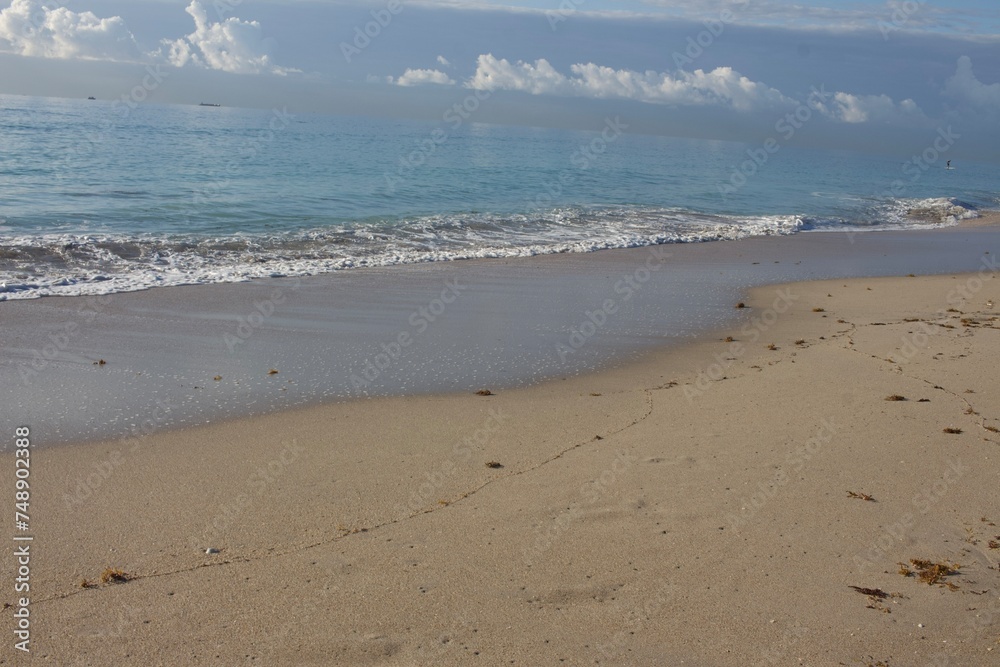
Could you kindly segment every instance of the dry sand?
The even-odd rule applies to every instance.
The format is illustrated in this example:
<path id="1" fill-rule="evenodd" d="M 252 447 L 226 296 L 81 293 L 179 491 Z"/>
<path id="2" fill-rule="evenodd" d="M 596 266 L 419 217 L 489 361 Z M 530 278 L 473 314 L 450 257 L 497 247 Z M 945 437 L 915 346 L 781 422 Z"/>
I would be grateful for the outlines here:
<path id="1" fill-rule="evenodd" d="M 839 280 L 760 288 L 748 295 L 745 324 L 678 351 L 658 352 L 624 368 L 489 396 L 436 396 L 364 401 L 284 413 L 121 441 L 41 449 L 32 458 L 32 664 L 75 665 L 892 665 L 995 665 L 1000 654 L 1000 432 L 1000 318 L 1000 281 L 985 270 L 982 275 Z M 957 572 L 933 586 L 898 572 L 911 558 L 961 564 Z M 2 456 L 4 498 L 13 498 L 13 462 L 9 451 Z M 8 632 L 0 663 L 25 665 Z M 99 583 L 108 566 L 128 573 L 127 583 Z M 4 547 L 5 572 L 13 579 L 14 545 Z M 882 590 L 888 597 L 871 597 L 850 587 Z M 4 602 L 16 602 L 10 584 Z"/>

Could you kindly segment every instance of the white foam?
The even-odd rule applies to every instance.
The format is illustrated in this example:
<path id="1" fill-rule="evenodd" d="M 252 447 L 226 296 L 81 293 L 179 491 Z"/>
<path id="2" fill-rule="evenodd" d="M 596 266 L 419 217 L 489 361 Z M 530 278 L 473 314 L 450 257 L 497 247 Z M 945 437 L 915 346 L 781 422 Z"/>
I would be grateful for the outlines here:
<path id="1" fill-rule="evenodd" d="M 906 217 L 912 220 L 927 220 L 933 223 L 936 221 L 941 224 L 950 225 L 958 224 L 961 220 L 977 218 L 980 214 L 969 205 L 952 198 L 931 198 L 929 199 L 903 200 L 901 201 L 908 206 Z"/>
<path id="2" fill-rule="evenodd" d="M 14 259 L 10 270 L 0 270 L 0 300 L 36 298 L 51 295 L 99 295 L 168 286 L 247 281 L 264 277 L 312 275 L 354 268 L 482 258 L 508 258 L 655 245 L 741 239 L 746 237 L 794 234 L 802 230 L 865 228 L 842 220 L 805 222 L 801 216 L 739 216 L 706 214 L 678 209 L 643 207 L 608 207 L 593 209 L 567 208 L 513 215 L 480 214 L 427 216 L 400 221 L 356 223 L 265 236 L 237 235 L 210 238 L 56 233 L 16 237 L 0 244 L 0 251 Z M 872 229 L 908 228 L 956 224 L 958 220 L 977 215 L 974 210 L 950 198 L 891 201 L 873 216 Z"/>

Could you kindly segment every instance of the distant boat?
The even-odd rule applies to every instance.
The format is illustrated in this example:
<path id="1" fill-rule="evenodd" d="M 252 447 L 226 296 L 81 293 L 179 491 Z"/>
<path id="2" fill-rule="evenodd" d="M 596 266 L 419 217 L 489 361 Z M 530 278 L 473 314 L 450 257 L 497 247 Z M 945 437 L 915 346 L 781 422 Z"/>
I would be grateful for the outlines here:
<path id="1" fill-rule="evenodd" d="M 91 100 L 96 100 L 97 98 L 93 96 L 90 96 L 86 99 Z"/>
<path id="2" fill-rule="evenodd" d="M 208 107 L 219 107 L 223 106 L 221 104 L 200 102 L 199 106 Z"/>

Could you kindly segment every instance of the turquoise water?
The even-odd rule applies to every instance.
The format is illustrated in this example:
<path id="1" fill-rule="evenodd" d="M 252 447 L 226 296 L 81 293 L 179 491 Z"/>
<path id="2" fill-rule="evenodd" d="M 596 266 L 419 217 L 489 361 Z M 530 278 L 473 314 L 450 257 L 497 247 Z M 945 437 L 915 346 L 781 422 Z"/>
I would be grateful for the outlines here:
<path id="1" fill-rule="evenodd" d="M 907 162 L 911 156 L 872 156 L 781 146 L 769 153 L 758 145 L 628 134 L 628 118 L 614 116 L 590 132 L 483 125 L 450 113 L 437 123 L 294 114 L 280 110 L 142 105 L 130 108 L 112 102 L 0 96 L 0 300 L 48 295 L 101 294 L 168 285 L 241 281 L 257 277 L 315 274 L 358 267 L 482 257 L 503 257 L 854 228 L 870 230 L 947 225 L 1000 205 L 1000 165 L 963 162 L 946 171 L 948 151 L 928 153 L 929 162 Z M 938 135 L 928 132 L 928 148 Z"/>

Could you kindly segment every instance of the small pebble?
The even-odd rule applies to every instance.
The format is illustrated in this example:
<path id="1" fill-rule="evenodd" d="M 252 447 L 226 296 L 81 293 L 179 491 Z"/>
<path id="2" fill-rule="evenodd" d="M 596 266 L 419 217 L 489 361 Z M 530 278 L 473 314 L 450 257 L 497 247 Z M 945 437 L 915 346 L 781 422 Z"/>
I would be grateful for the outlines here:
<path id="1" fill-rule="evenodd" d="M 218 554 L 219 550 L 215 548 L 211 547 L 210 547 L 205 550 L 205 553 L 210 555 L 213 554 Z"/>

